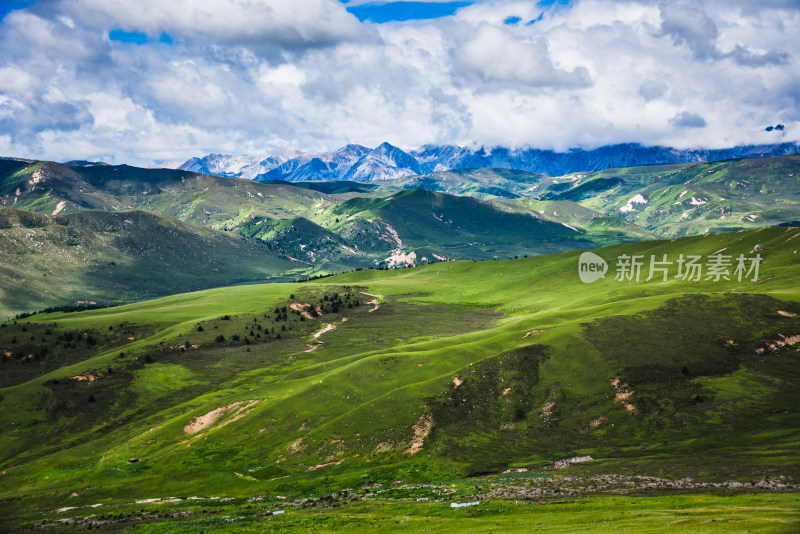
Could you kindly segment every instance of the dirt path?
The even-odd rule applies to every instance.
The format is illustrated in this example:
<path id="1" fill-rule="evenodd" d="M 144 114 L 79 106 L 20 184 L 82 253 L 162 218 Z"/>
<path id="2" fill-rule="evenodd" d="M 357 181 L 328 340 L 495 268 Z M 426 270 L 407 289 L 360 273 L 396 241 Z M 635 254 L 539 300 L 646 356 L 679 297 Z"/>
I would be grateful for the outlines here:
<path id="1" fill-rule="evenodd" d="M 311 304 L 295 302 L 290 302 L 288 307 L 293 310 L 298 311 L 307 319 L 316 320 L 316 317 L 312 316 L 308 310 L 314 308 Z M 317 309 L 318 314 L 321 310 Z"/>
<path id="2" fill-rule="evenodd" d="M 224 415 L 233 415 L 220 426 L 223 426 L 235 421 L 247 415 L 252 408 L 260 401 L 252 400 L 250 401 L 241 401 L 235 402 L 226 406 L 219 407 L 201 416 L 194 417 L 191 421 L 184 426 L 183 430 L 188 434 L 194 434 L 211 426 Z"/>
<path id="3" fill-rule="evenodd" d="M 314 471 L 318 469 L 332 465 L 339 465 L 343 463 L 344 459 L 342 459 L 337 461 L 333 461 L 326 463 L 320 464 L 313 466 L 308 467 L 306 470 L 308 472 Z"/>
<path id="4" fill-rule="evenodd" d="M 530 337 L 528 336 L 533 336 L 537 335 L 543 331 L 544 330 L 532 330 L 527 332 L 521 337 L 524 339 Z"/>
<path id="5" fill-rule="evenodd" d="M 366 304 L 370 304 L 375 307 L 367 311 L 370 313 L 376 311 L 380 306 L 378 299 L 383 299 L 383 296 L 369 293 L 360 290 L 360 293 L 367 296 L 374 297 L 371 301 L 366 302 Z"/>
<path id="6" fill-rule="evenodd" d="M 323 323 L 325 326 L 320 330 L 314 333 L 313 336 L 316 340 L 317 339 L 323 334 L 336 328 L 335 324 L 331 323 Z"/>
<path id="7" fill-rule="evenodd" d="M 434 425 L 434 421 L 432 416 L 428 411 L 426 406 L 423 406 L 423 411 L 419 418 L 419 422 L 412 427 L 414 434 L 414 439 L 410 447 L 406 452 L 412 455 L 422 450 L 424 444 L 424 440 L 428 437 Z"/>

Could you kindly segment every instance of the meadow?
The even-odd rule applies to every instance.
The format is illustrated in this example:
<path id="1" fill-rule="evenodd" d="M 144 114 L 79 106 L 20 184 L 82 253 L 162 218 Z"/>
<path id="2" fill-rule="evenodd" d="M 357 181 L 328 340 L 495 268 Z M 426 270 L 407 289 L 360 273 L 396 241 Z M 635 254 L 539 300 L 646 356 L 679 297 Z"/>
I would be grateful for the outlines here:
<path id="1" fill-rule="evenodd" d="M 303 283 L 246 285 L 200 291 L 106 309 L 32 315 L 0 326 L 4 384 L 0 392 L 0 509 L 6 529 L 32 528 L 43 522 L 53 529 L 222 530 L 364 530 L 380 524 L 383 530 L 500 532 L 539 529 L 556 532 L 630 530 L 791 532 L 797 529 L 800 426 L 797 346 L 800 324 L 798 228 L 770 229 L 610 246 L 594 252 L 610 264 L 605 278 L 586 285 L 578 278 L 578 252 L 494 261 L 449 261 L 392 270 L 364 270 Z M 679 255 L 754 257 L 757 244 L 762 259 L 758 279 L 683 280 L 674 264 L 668 278 L 615 280 L 620 255 L 678 259 Z M 451 510 L 448 503 L 475 500 L 480 506 Z"/>

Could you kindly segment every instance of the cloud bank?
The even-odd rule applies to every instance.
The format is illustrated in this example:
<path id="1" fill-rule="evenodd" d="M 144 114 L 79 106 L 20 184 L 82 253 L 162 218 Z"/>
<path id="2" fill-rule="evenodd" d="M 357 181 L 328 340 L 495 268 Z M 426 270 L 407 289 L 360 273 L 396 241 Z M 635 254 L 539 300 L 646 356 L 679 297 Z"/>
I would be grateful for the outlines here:
<path id="1" fill-rule="evenodd" d="M 625 142 L 709 148 L 800 140 L 800 8 L 795 1 L 765 0 L 755 10 L 750 2 L 584 0 L 544 7 L 528 1 L 476 1 L 442 17 L 374 23 L 360 20 L 335 0 L 223 0 L 200 2 L 185 0 L 41 0 L 5 15 L 0 24 L 0 155 L 53 159 L 92 159 L 139 164 L 182 159 L 209 152 L 283 154 L 293 150 L 330 150 L 352 142 L 373 146 L 385 141 L 405 148 L 437 143 L 525 146 L 561 150 Z M 779 123 L 786 127 L 767 131 L 765 125 Z"/>

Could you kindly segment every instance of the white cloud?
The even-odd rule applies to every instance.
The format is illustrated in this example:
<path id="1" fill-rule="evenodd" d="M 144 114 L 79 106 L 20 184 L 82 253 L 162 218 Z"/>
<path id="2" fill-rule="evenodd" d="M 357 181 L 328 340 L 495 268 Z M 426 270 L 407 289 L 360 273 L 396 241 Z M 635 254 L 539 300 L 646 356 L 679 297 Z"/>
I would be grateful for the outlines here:
<path id="1" fill-rule="evenodd" d="M 468 28 L 469 38 L 458 45 L 454 53 L 455 62 L 469 73 L 476 75 L 483 81 L 517 84 L 527 88 L 544 87 L 585 87 L 590 85 L 589 75 L 585 67 L 578 67 L 568 71 L 554 66 L 549 55 L 547 42 L 543 37 L 530 40 L 516 36 L 506 29 L 488 24 L 481 24 L 477 29 Z M 468 78 L 469 82 L 475 83 L 474 79 Z"/>
<path id="2" fill-rule="evenodd" d="M 707 124 L 704 118 L 699 115 L 690 112 L 682 111 L 674 116 L 669 122 L 676 128 L 704 128 Z"/>
<path id="3" fill-rule="evenodd" d="M 247 46 L 256 50 L 286 49 L 291 50 L 333 45 L 344 40 L 358 39 L 364 32 L 356 18 L 347 12 L 343 5 L 333 0 L 220 0 L 200 2 L 193 0 L 64 0 L 59 6 L 65 12 L 92 24 L 105 26 L 112 25 L 126 31 L 140 31 L 157 38 L 163 33 L 191 39 L 208 39 L 221 44 Z"/>
<path id="4" fill-rule="evenodd" d="M 622 142 L 669 145 L 719 147 L 800 139 L 800 10 L 795 3 L 766 0 L 763 10 L 751 10 L 747 1 L 652 2 L 583 0 L 570 7 L 540 9 L 535 2 L 505 1 L 479 2 L 443 19 L 379 25 L 359 23 L 337 0 L 176 2 L 105 0 L 55 0 L 8 14 L 0 23 L 0 150 L 5 155 L 67 160 L 81 158 L 144 164 L 153 160 L 182 159 L 208 152 L 267 154 L 293 150 L 330 150 L 352 141 L 373 146 L 385 140 L 408 148 L 431 143 L 531 145 L 562 150 Z M 147 33 L 152 41 L 143 45 L 110 41 L 108 32 L 115 29 Z M 765 125 L 785 123 L 785 131 L 764 132 Z M 162 31 L 174 37 L 172 46 L 157 42 Z M 519 25 L 502 24 L 508 16 L 521 17 Z"/>

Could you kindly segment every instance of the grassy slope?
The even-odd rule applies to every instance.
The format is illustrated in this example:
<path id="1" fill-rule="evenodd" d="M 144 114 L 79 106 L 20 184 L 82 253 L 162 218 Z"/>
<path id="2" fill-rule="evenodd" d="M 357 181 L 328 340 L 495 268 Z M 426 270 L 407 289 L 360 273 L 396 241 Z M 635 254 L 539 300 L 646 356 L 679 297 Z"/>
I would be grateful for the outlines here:
<path id="1" fill-rule="evenodd" d="M 552 181 L 549 177 L 524 171 L 508 169 L 459 169 L 447 171 L 436 172 L 420 176 L 415 176 L 383 181 L 376 184 L 379 189 L 393 192 L 398 188 L 403 189 L 416 188 L 462 196 L 468 196 L 485 199 L 529 197 L 544 190 Z"/>
<path id="2" fill-rule="evenodd" d="M 511 201 L 512 204 L 524 206 L 538 213 L 544 218 L 558 222 L 565 223 L 585 231 L 591 236 L 592 241 L 602 245 L 609 245 L 624 242 L 643 240 L 657 239 L 657 235 L 623 219 L 616 217 L 603 215 L 602 213 L 584 207 L 577 203 L 570 201 L 542 201 L 529 198 L 520 198 Z"/>
<path id="3" fill-rule="evenodd" d="M 125 302 L 238 282 L 272 278 L 276 272 L 287 272 L 298 268 L 295 263 L 268 250 L 262 243 L 179 221 L 159 214 L 144 212 L 105 213 L 87 211 L 52 217 L 9 208 L 0 208 L 0 317 L 71 303 L 75 300 L 96 300 L 105 304 Z"/>
<path id="4" fill-rule="evenodd" d="M 321 494 L 364 482 L 447 481 L 472 473 L 495 472 L 510 467 L 540 468 L 558 458 L 587 453 L 597 459 L 576 472 L 650 474 L 746 479 L 765 475 L 797 475 L 800 447 L 796 353 L 793 347 L 757 355 L 767 341 L 800 333 L 798 229 L 767 230 L 615 246 L 598 252 L 610 261 L 620 253 L 653 254 L 749 254 L 757 242 L 766 247 L 759 282 L 615 282 L 612 275 L 589 286 L 577 280 L 577 253 L 493 262 L 450 262 L 393 271 L 362 271 L 329 279 L 324 283 L 233 287 L 177 296 L 113 309 L 41 316 L 0 330 L 3 345 L 24 326 L 38 338 L 73 332 L 91 333 L 99 340 L 85 360 L 24 377 L 1 391 L 0 427 L 12 430 L 0 436 L 3 507 L 30 519 L 55 508 L 189 494 L 244 496 Z M 276 309 L 292 301 L 330 303 L 321 296 L 326 290 L 362 300 L 360 306 L 329 311 L 321 319 L 337 328 L 318 339 L 326 343 L 312 352 L 305 352 L 320 324 L 294 316 L 276 323 Z M 268 329 L 288 323 L 284 337 L 215 344 L 216 332 L 247 334 L 253 323 Z M 196 435 L 183 429 L 195 417 L 228 406 L 218 422 Z M 434 425 L 418 454 L 408 454 L 419 428 L 432 419 Z M 627 410 L 610 381 L 618 376 L 634 409 Z M 361 291 L 382 295 L 377 311 L 371 303 Z M 200 347 L 183 352 L 175 348 L 187 341 Z M 84 374 L 95 376 L 95 381 L 67 379 Z M 4 361 L 4 366 L 36 365 Z"/>
<path id="5" fill-rule="evenodd" d="M 341 232 L 363 248 L 382 248 L 388 251 L 395 249 L 416 250 L 420 256 L 425 255 L 431 258 L 433 254 L 455 258 L 487 259 L 514 255 L 535 254 L 571 249 L 593 247 L 592 237 L 580 231 L 540 217 L 527 209 L 494 202 L 482 201 L 468 197 L 456 197 L 426 190 L 413 189 L 400 192 L 383 199 L 352 199 L 334 208 Z"/>
<path id="6" fill-rule="evenodd" d="M 301 215 L 309 211 L 318 203 L 326 204 L 325 194 L 283 184 L 267 184 L 166 169 L 155 170 L 125 166 L 74 167 L 52 162 L 37 162 L 21 168 L 12 165 L 0 166 L 0 194 L 5 195 L 4 205 L 49 214 L 63 201 L 62 214 L 89 209 L 111 211 L 142 209 L 154 211 L 189 222 L 217 229 L 233 228 L 252 215 L 275 218 L 283 218 Z"/>
<path id="7" fill-rule="evenodd" d="M 0 192 L 6 205 L 41 213 L 67 213 L 88 209 L 112 211 L 146 209 L 214 229 L 234 231 L 268 241 L 275 252 L 306 262 L 307 270 L 324 273 L 337 272 L 384 262 L 400 247 L 406 253 L 416 249 L 417 256 L 486 259 L 591 247 L 632 238 L 622 233 L 600 236 L 594 231 L 581 236 L 556 222 L 541 219 L 521 205 L 509 206 L 446 194 L 418 191 L 398 192 L 399 185 L 381 186 L 343 182 L 311 184 L 265 183 L 203 175 L 182 171 L 141 169 L 125 166 L 77 167 L 49 162 L 26 164 L 9 162 L 0 168 Z M 509 172 L 475 172 L 455 172 L 463 187 L 487 190 L 495 186 L 492 177 L 501 176 L 504 182 L 526 184 L 525 180 Z M 452 189 L 456 193 L 470 193 L 462 187 Z"/>
<path id="8" fill-rule="evenodd" d="M 333 183 L 322 185 L 250 182 L 169 170 L 149 170 L 120 166 L 78 168 L 49 162 L 23 163 L 6 160 L 0 165 L 1 191 L 5 205 L 46 213 L 54 211 L 63 200 L 66 212 L 84 209 L 147 209 L 218 229 L 236 229 L 249 218 L 288 219 L 302 216 L 327 229 L 340 228 L 332 216 L 335 206 L 350 198 L 383 196 L 413 187 L 457 195 L 489 199 L 505 199 L 539 197 L 545 200 L 572 201 L 612 217 L 617 217 L 667 238 L 793 222 L 800 219 L 796 190 L 800 175 L 800 156 L 783 156 L 772 158 L 742 159 L 700 164 L 660 165 L 612 169 L 553 178 L 518 171 L 498 169 L 457 170 L 372 184 Z M 620 211 L 635 195 L 643 195 L 648 204 L 632 204 L 633 210 Z M 587 228 L 591 237 L 605 228 Z"/>
<path id="9" fill-rule="evenodd" d="M 751 159 L 730 160 L 703 164 L 636 167 L 577 174 L 567 177 L 573 180 L 568 189 L 561 187 L 547 195 L 547 199 L 576 201 L 586 207 L 624 218 L 628 221 L 665 237 L 678 237 L 702 233 L 754 228 L 797 221 L 800 216 L 798 189 L 800 182 L 800 156 L 783 156 L 761 160 Z M 648 204 L 632 204 L 634 209 L 624 213 L 620 211 L 637 194 L 643 195 Z"/>
<path id="10" fill-rule="evenodd" d="M 538 212 L 544 211 L 555 220 L 585 229 L 601 245 L 623 236 L 651 232 L 663 237 L 680 237 L 705 233 L 758 228 L 769 225 L 797 222 L 800 218 L 796 186 L 800 180 L 800 156 L 783 156 L 774 158 L 740 159 L 698 164 L 652 165 L 579 173 L 553 178 L 520 171 L 497 169 L 474 169 L 441 172 L 389 181 L 377 187 L 392 191 L 398 187 L 407 188 L 412 187 L 486 199 L 506 199 L 517 205 L 524 205 Z M 575 208 L 564 203 L 576 203 L 598 213 L 593 217 L 575 216 Z M 632 204 L 633 210 L 620 211 L 635 195 L 643 195 L 649 204 Z"/>

